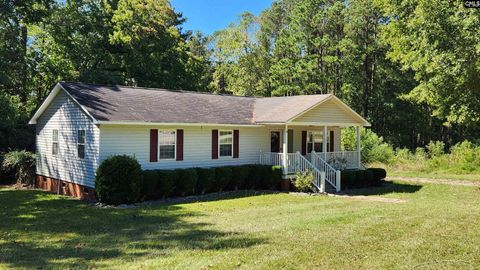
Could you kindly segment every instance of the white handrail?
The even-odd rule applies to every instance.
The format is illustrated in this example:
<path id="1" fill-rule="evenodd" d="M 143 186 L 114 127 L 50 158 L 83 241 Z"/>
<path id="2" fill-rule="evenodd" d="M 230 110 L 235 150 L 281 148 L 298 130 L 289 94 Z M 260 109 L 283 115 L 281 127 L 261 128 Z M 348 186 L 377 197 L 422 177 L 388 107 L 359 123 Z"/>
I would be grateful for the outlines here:
<path id="1" fill-rule="evenodd" d="M 325 192 L 325 173 L 321 171 L 313 165 L 310 161 L 300 154 L 300 152 L 296 152 L 298 153 L 295 153 L 295 162 L 293 165 L 295 168 L 295 172 L 308 172 L 312 173 L 314 177 L 313 184 L 321 193 Z"/>
<path id="2" fill-rule="evenodd" d="M 287 154 L 287 164 L 286 168 L 281 165 L 283 165 L 283 153 L 261 152 L 260 155 L 259 163 L 265 165 L 282 166 L 284 174 L 294 173 L 301 172 L 310 172 L 314 175 L 313 186 L 321 192 L 325 192 L 325 172 L 321 171 L 316 167 L 307 159 L 300 154 L 300 152 Z"/>
<path id="3" fill-rule="evenodd" d="M 329 164 L 319 155 L 314 151 L 312 151 L 311 156 L 313 165 L 321 171 L 325 172 L 325 180 L 335 188 L 337 192 L 341 189 L 340 171 L 339 171 L 334 168 Z"/>

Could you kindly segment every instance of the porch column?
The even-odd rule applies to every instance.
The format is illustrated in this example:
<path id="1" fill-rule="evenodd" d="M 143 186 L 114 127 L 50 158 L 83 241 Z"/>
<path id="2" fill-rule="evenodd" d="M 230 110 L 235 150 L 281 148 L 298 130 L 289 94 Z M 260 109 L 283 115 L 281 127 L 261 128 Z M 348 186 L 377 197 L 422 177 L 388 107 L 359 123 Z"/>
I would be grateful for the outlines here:
<path id="1" fill-rule="evenodd" d="M 323 138 L 322 146 L 322 150 L 325 162 L 326 160 L 327 162 L 327 137 L 328 135 L 327 126 L 324 126 L 323 129 L 323 133 L 322 140 Z"/>
<path id="2" fill-rule="evenodd" d="M 360 170 L 361 166 L 361 154 L 360 142 L 361 144 L 360 135 L 360 126 L 357 126 L 356 129 L 356 137 L 357 143 L 356 141 L 357 158 L 357 166 Z"/>
<path id="3" fill-rule="evenodd" d="M 287 174 L 288 172 L 287 164 L 288 164 L 287 160 L 288 154 L 288 127 L 286 124 L 285 127 L 283 131 L 283 151 L 283 162 L 284 174 Z"/>

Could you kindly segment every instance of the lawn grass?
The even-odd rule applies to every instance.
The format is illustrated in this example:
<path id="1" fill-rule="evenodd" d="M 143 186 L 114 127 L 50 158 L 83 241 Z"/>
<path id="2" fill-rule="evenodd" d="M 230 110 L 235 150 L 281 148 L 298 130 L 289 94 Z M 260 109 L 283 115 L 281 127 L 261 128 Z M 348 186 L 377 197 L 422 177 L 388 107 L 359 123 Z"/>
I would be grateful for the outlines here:
<path id="1" fill-rule="evenodd" d="M 193 203 L 167 204 L 135 209 L 103 209 L 90 206 L 77 200 L 36 191 L 0 189 L 0 268 L 113 269 L 341 269 L 472 269 L 480 265 L 480 188 L 428 184 L 421 185 L 393 182 L 382 187 L 355 191 L 360 194 L 405 199 L 406 203 L 394 204 L 325 196 L 303 196 L 288 194 L 258 194 L 240 191 L 237 196 Z"/>

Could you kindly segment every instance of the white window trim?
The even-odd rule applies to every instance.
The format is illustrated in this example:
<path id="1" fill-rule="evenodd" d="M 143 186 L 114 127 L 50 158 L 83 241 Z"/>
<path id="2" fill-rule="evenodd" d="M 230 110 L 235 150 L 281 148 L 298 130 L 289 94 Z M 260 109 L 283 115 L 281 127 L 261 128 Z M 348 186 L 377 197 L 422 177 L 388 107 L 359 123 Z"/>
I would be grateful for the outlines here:
<path id="1" fill-rule="evenodd" d="M 177 156 L 176 157 L 177 147 L 177 133 L 176 129 L 160 129 L 162 130 L 158 130 L 157 139 L 157 160 L 158 162 L 163 161 L 171 161 L 176 160 Z M 160 158 L 160 133 L 163 132 L 173 132 L 174 134 L 174 157 L 172 158 Z"/>
<path id="2" fill-rule="evenodd" d="M 322 133 L 322 142 L 319 143 L 323 143 L 323 139 L 324 133 L 323 135 L 323 130 L 307 130 L 307 138 L 305 144 L 305 149 L 307 150 L 307 154 L 309 154 L 308 149 L 308 143 L 309 134 L 313 132 L 318 132 Z M 327 144 L 327 153 L 331 151 L 329 151 L 330 143 L 329 139 L 330 140 L 329 136 L 330 130 L 327 130 L 327 140 L 326 138 Z M 312 142 L 312 151 L 314 151 L 315 147 L 315 142 Z M 322 150 L 323 152 L 323 147 Z M 319 144 L 318 142 L 317 144 Z"/>
<path id="3" fill-rule="evenodd" d="M 76 144 L 77 155 L 77 159 L 84 160 L 86 156 L 86 147 L 87 141 L 86 137 L 87 137 L 86 129 L 77 129 Z M 80 145 L 83 145 L 84 147 L 83 158 L 79 156 L 78 146 Z M 84 133 L 84 142 L 82 143 L 78 142 L 80 141 L 78 140 L 80 131 L 83 131 Z"/>
<path id="4" fill-rule="evenodd" d="M 52 131 L 52 135 L 51 140 L 52 138 L 52 145 L 51 143 L 52 149 L 51 153 L 53 156 L 57 156 L 58 155 L 60 151 L 59 138 L 60 136 L 59 129 L 53 129 Z M 53 151 L 54 147 L 54 143 L 57 143 L 57 153 L 54 154 Z M 55 136 L 53 136 L 55 131 L 57 131 L 57 139 L 55 142 L 54 137 Z"/>
<path id="5" fill-rule="evenodd" d="M 221 158 L 233 158 L 233 153 L 234 151 L 233 147 L 234 143 L 234 134 L 233 130 L 219 130 L 218 133 L 218 140 L 217 138 L 218 144 L 218 157 Z M 220 133 L 222 132 L 231 132 L 232 140 L 231 144 L 230 142 L 231 148 L 231 155 L 227 156 L 223 156 L 221 155 L 220 146 L 221 145 L 220 138 Z M 226 145 L 228 144 L 224 144 L 222 145 Z"/>

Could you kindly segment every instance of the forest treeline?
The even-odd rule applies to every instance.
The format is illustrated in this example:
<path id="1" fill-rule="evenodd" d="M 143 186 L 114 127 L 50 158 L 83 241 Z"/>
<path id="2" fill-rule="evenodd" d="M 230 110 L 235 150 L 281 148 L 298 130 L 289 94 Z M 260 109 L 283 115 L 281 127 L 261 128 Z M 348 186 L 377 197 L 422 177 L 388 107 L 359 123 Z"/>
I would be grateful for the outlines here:
<path id="1" fill-rule="evenodd" d="M 0 152 L 10 149 L 33 147 L 34 130 L 27 125 L 29 117 L 59 80 L 205 91 L 238 95 L 275 96 L 329 93 L 334 93 L 372 123 L 372 130 L 394 146 L 414 149 L 433 140 L 443 141 L 447 147 L 465 139 L 476 141 L 480 130 L 480 36 L 477 29 L 480 24 L 480 11 L 463 7 L 463 1 L 423 0 L 277 0 L 258 16 L 247 13 L 242 14 L 226 28 L 209 36 L 183 28 L 184 18 L 180 12 L 173 9 L 168 0 L 27 0 L 21 1 L 8 0 L 0 2 Z"/>

